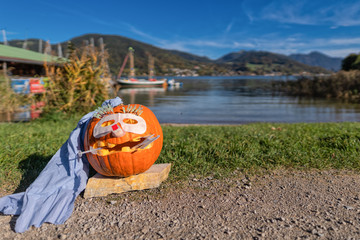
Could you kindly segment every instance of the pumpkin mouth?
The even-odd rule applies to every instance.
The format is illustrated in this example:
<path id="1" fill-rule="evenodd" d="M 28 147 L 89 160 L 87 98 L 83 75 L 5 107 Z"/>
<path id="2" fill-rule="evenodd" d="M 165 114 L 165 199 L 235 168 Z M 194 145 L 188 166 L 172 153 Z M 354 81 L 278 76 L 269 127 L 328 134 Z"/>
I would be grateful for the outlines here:
<path id="1" fill-rule="evenodd" d="M 145 147 L 143 148 L 136 148 L 136 146 L 142 143 L 147 139 L 148 139 L 148 136 L 144 136 L 142 137 L 138 137 L 134 138 L 129 141 L 120 144 L 116 144 L 101 140 L 95 142 L 93 146 L 94 149 L 98 149 L 96 152 L 97 155 L 104 156 L 109 155 L 114 153 L 125 152 L 131 152 L 142 151 L 150 148 L 153 146 L 153 142 L 152 142 Z"/>

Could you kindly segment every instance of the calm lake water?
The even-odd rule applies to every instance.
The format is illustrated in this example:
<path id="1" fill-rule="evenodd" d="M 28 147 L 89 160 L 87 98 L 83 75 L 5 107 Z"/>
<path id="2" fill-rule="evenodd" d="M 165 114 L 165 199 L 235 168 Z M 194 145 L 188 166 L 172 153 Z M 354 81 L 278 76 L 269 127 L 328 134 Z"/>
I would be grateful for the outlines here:
<path id="1" fill-rule="evenodd" d="M 291 123 L 300 122 L 329 122 L 360 121 L 360 108 L 359 104 L 347 104 L 339 101 L 319 99 L 308 99 L 291 97 L 273 93 L 265 88 L 274 80 L 280 79 L 273 77 L 251 77 L 242 76 L 240 77 L 206 77 L 174 78 L 178 81 L 183 83 L 182 87 L 165 89 L 161 88 L 141 89 L 122 89 L 118 92 L 118 96 L 122 98 L 125 104 L 132 103 L 142 104 L 150 108 L 155 114 L 161 123 L 188 123 L 211 124 L 237 124 L 255 122 L 287 122 Z"/>

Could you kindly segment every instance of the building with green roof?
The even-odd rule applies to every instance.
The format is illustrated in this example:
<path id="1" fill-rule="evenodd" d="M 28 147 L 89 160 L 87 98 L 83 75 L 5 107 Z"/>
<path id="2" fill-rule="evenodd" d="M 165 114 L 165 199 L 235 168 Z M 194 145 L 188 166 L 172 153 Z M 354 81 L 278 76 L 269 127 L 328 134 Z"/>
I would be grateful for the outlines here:
<path id="1" fill-rule="evenodd" d="M 66 59 L 53 56 L 32 51 L 25 49 L 0 44 L 0 69 L 4 70 L 10 75 L 28 76 L 43 75 L 44 73 L 44 68 L 43 66 L 45 62 L 50 64 L 54 64 L 59 65 L 65 61 Z"/>

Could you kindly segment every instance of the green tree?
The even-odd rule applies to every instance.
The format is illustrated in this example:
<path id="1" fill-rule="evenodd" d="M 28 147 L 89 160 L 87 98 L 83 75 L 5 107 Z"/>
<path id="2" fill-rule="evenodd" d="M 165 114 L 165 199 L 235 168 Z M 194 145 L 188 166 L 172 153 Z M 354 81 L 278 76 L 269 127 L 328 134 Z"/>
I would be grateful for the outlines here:
<path id="1" fill-rule="evenodd" d="M 355 70 L 360 70 L 360 55 L 357 55 L 357 57 L 355 61 L 352 65 L 352 69 Z"/>
<path id="2" fill-rule="evenodd" d="M 355 66 L 354 65 L 354 64 L 357 60 L 358 59 L 358 55 L 353 53 L 347 56 L 347 57 L 343 59 L 342 64 L 342 70 L 349 71 L 349 70 L 353 70 Z"/>

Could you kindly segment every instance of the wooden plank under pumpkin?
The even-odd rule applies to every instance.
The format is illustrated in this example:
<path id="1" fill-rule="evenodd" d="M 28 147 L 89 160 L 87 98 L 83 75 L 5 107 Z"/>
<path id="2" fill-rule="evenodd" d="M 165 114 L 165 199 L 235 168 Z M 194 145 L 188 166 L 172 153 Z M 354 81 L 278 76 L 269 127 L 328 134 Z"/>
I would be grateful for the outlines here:
<path id="1" fill-rule="evenodd" d="M 114 177 L 110 177 L 104 176 L 98 173 L 89 179 L 85 190 L 84 197 L 85 198 L 97 197 L 106 196 L 113 193 L 119 193 L 137 190 L 149 189 L 159 187 L 161 183 L 167 179 L 171 168 L 171 164 L 153 164 L 146 172 L 124 178 Z"/>

